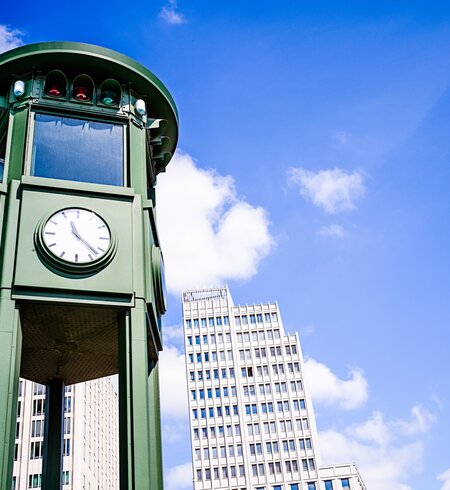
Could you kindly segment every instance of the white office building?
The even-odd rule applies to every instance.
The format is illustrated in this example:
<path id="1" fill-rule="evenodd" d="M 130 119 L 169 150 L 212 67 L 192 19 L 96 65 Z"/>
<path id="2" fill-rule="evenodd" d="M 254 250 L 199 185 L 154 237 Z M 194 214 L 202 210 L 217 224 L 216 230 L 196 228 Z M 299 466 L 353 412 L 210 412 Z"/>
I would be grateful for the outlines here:
<path id="1" fill-rule="evenodd" d="M 119 488 L 118 409 L 117 395 L 108 377 L 66 387 L 65 400 L 64 427 L 63 490 L 90 490 L 109 489 L 114 490 Z M 41 489 L 44 422 L 45 387 L 27 380 L 20 380 L 17 417 L 12 490 Z"/>
<path id="2" fill-rule="evenodd" d="M 193 463 L 193 486 L 195 490 L 213 489 L 245 490 L 366 490 L 363 482 L 354 464 L 348 464 L 322 467 L 315 419 L 307 382 L 304 378 L 303 359 L 297 334 L 285 334 L 278 305 L 274 303 L 240 306 L 235 306 L 227 288 L 214 288 L 183 292 L 183 315 Z"/>

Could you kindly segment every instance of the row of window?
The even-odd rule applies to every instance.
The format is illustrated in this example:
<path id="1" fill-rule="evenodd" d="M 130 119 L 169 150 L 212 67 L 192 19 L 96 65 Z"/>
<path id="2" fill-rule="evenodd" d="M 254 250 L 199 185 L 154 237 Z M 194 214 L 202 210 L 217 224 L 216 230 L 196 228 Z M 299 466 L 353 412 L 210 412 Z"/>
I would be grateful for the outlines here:
<path id="1" fill-rule="evenodd" d="M 28 484 L 28 488 L 40 488 L 41 486 L 42 478 L 41 474 L 30 474 L 29 477 Z M 63 471 L 62 476 L 62 485 L 66 485 L 70 484 L 70 472 L 68 471 Z M 13 490 L 15 489 L 15 479 L 13 479 Z"/>
<path id="2" fill-rule="evenodd" d="M 264 403 L 260 403 L 260 413 L 274 413 L 276 407 L 276 412 L 288 412 L 290 409 L 290 403 L 289 399 L 284 401 L 272 402 Z M 292 406 L 294 411 L 306 410 L 305 399 L 300 399 L 298 400 L 292 400 Z M 258 404 L 245 404 L 245 411 L 246 415 L 252 415 L 258 413 Z"/>
<path id="3" fill-rule="evenodd" d="M 301 380 L 294 380 L 289 383 L 285 382 L 280 382 L 261 384 L 257 385 L 259 389 L 259 394 L 262 395 L 275 393 L 287 393 L 288 389 L 287 388 L 288 384 L 290 384 L 291 392 L 296 393 L 303 392 L 303 384 Z M 243 392 L 244 396 L 256 396 L 256 385 L 244 385 L 243 388 Z"/>
<path id="4" fill-rule="evenodd" d="M 292 432 L 293 420 L 286 420 L 284 421 L 272 421 L 268 422 L 247 424 L 247 433 L 251 436 L 257 436 L 261 434 L 261 427 L 264 434 L 273 434 L 277 433 L 277 428 L 281 433 Z M 193 431 L 193 439 L 197 440 L 201 439 L 206 440 L 210 437 L 215 438 L 217 433 L 215 425 L 210 427 L 194 428 Z M 295 426 L 298 431 L 307 430 L 309 429 L 309 423 L 307 418 L 295 419 Z M 240 432 L 240 427 L 239 429 L 234 429 Z"/>
<path id="5" fill-rule="evenodd" d="M 223 465 L 220 472 L 218 467 L 212 468 L 212 472 L 210 468 L 206 468 L 205 470 L 199 469 L 196 470 L 196 477 L 197 481 L 209 481 L 212 479 L 217 480 L 220 478 L 229 479 L 227 478 L 245 477 L 245 469 L 243 464 L 238 466 L 232 466 L 228 467 Z"/>
<path id="6" fill-rule="evenodd" d="M 255 331 L 249 332 L 245 332 L 241 333 L 241 332 L 236 333 L 237 342 L 240 344 L 242 343 L 246 343 L 250 342 L 250 337 L 253 341 L 276 340 L 280 339 L 280 331 L 277 329 L 274 330 L 262 330 L 257 332 Z"/>
<path id="7" fill-rule="evenodd" d="M 284 433 L 293 431 L 293 421 L 291 419 L 278 421 L 278 431 Z M 263 434 L 276 433 L 277 429 L 276 421 L 272 421 L 268 422 L 263 422 Z M 249 436 L 260 435 L 260 423 L 251 423 L 247 425 L 247 432 Z M 307 417 L 302 419 L 296 419 L 295 422 L 297 430 L 305 430 L 309 429 L 309 425 Z"/>
<path id="8" fill-rule="evenodd" d="M 200 418 L 206 418 L 207 413 L 209 418 L 213 418 L 214 416 L 214 411 L 216 411 L 216 416 L 219 417 L 225 416 L 238 415 L 238 408 L 237 404 L 232 406 L 226 406 L 210 407 L 206 409 L 200 409 Z M 202 417 L 203 413 L 205 413 L 205 417 Z M 198 411 L 197 414 L 198 416 Z"/>
<path id="9" fill-rule="evenodd" d="M 207 468 L 205 470 L 199 469 L 196 470 L 196 475 L 197 481 L 208 480 L 214 479 L 225 478 L 223 479 L 245 476 L 245 472 L 244 465 L 239 465 L 238 467 L 234 466 L 229 467 L 225 466 L 221 467 L 221 476 L 218 467 L 214 468 L 211 474 L 211 469 Z M 266 473 L 266 468 L 264 463 L 260 463 L 256 464 L 252 464 L 251 467 L 253 477 L 263 477 Z M 286 473 L 297 473 L 299 470 L 299 465 L 297 460 L 288 460 L 284 462 Z M 281 474 L 282 470 L 282 462 L 268 462 L 268 471 L 269 475 Z M 315 470 L 315 466 L 314 459 L 302 459 L 302 469 L 306 471 L 308 470 Z"/>
<path id="10" fill-rule="evenodd" d="M 272 369 L 272 373 L 275 375 L 281 375 L 286 374 L 300 373 L 300 366 L 299 362 L 290 362 L 285 364 L 275 364 L 271 365 Z M 262 366 L 256 366 L 256 376 L 269 376 L 269 365 L 264 365 Z M 252 377 L 254 376 L 254 368 L 250 366 L 241 368 L 241 374 L 243 378 Z"/>
<path id="11" fill-rule="evenodd" d="M 44 419 L 39 419 L 35 420 L 32 420 L 31 433 L 31 437 L 43 437 L 44 433 L 45 424 Z M 71 418 L 70 416 L 65 416 L 64 419 L 63 426 L 64 434 L 70 434 Z M 15 434 L 16 439 L 20 439 L 21 422 L 17 420 L 16 425 L 16 436 Z"/>
<path id="12" fill-rule="evenodd" d="M 41 459 L 43 456 L 44 441 L 34 441 L 30 443 L 30 460 L 37 459 Z M 70 456 L 71 452 L 71 442 L 70 438 L 65 438 L 63 445 L 63 456 Z M 18 457 L 18 444 L 16 444 L 15 449 L 15 462 Z"/>
<path id="13" fill-rule="evenodd" d="M 271 357 L 281 356 L 282 354 L 281 346 L 273 346 L 268 349 L 264 347 L 260 348 L 254 348 L 254 355 L 255 359 L 267 358 L 268 351 Z M 246 360 L 251 360 L 252 358 L 251 353 L 251 349 L 240 349 L 239 352 L 239 358 L 241 361 Z M 285 345 L 285 350 L 287 355 L 293 354 L 297 354 L 297 347 L 294 345 Z"/>
<path id="14" fill-rule="evenodd" d="M 283 440 L 281 443 L 281 447 L 282 451 L 287 452 L 291 451 L 292 452 L 296 451 L 297 447 L 295 438 L 288 440 Z M 280 452 L 280 445 L 278 441 L 267 441 L 265 444 L 267 454 L 276 454 Z M 264 445 L 261 441 L 256 443 L 250 443 L 249 445 L 250 455 L 263 455 L 263 447 Z M 302 451 L 309 449 L 312 449 L 312 445 L 311 438 L 303 438 L 298 440 L 298 449 Z"/>
<path id="15" fill-rule="evenodd" d="M 227 379 L 227 377 L 234 379 L 235 375 L 234 372 L 234 368 L 229 368 L 228 373 L 225 367 L 220 370 L 220 377 L 219 374 L 219 369 L 207 370 L 203 371 L 201 370 L 197 371 L 197 379 L 200 381 L 213 379 L 218 380 L 219 378 L 223 379 Z M 190 371 L 189 375 L 190 377 L 190 381 L 195 381 L 195 371 Z"/>
<path id="16" fill-rule="evenodd" d="M 186 328 L 188 329 L 192 328 L 205 327 L 209 326 L 210 327 L 218 326 L 219 327 L 224 325 L 227 326 L 229 325 L 229 316 L 218 316 L 216 317 L 212 317 L 196 319 L 187 319 L 185 322 Z"/>
<path id="17" fill-rule="evenodd" d="M 348 478 L 341 478 L 341 488 L 344 490 L 350 489 L 350 484 Z M 335 488 L 333 484 L 332 480 L 324 480 L 324 490 L 334 490 Z M 307 490 L 317 490 L 316 482 L 307 482 Z M 289 484 L 289 490 L 300 490 L 299 484 Z M 273 485 L 270 490 L 283 490 L 283 485 Z M 266 490 L 266 487 L 256 487 L 255 490 Z M 240 490 L 245 490 L 244 488 Z"/>
<path id="18" fill-rule="evenodd" d="M 237 446 L 231 445 L 218 447 L 213 445 L 210 450 L 208 446 L 202 449 L 198 448 L 194 449 L 194 456 L 195 460 L 200 460 L 203 452 L 203 460 L 218 459 L 219 454 L 221 458 L 238 456 L 242 456 L 242 444 L 235 445 Z"/>
<path id="19" fill-rule="evenodd" d="M 44 385 L 37 383 L 33 383 L 33 394 L 36 395 L 45 395 L 46 389 L 45 385 Z M 23 395 L 23 387 L 24 383 L 23 380 L 19 380 L 18 393 L 18 397 L 22 397 Z M 65 386 L 65 393 L 70 393 L 72 390 L 71 384 L 67 386 Z"/>
<path id="20" fill-rule="evenodd" d="M 241 326 L 251 324 L 263 323 L 263 314 L 251 314 L 249 315 L 245 315 L 235 316 L 234 318 L 236 326 Z M 276 312 L 270 313 L 264 313 L 264 320 L 266 323 L 278 321 L 278 316 Z"/>
<path id="21" fill-rule="evenodd" d="M 210 426 L 209 429 L 209 438 L 213 439 L 217 437 L 224 437 L 225 433 L 229 436 L 233 435 L 233 427 L 231 424 L 225 426 L 221 425 L 216 427 L 217 426 Z M 194 439 L 197 440 L 200 438 L 200 432 L 203 439 L 208 439 L 208 427 L 203 427 L 205 428 L 201 428 L 201 433 L 198 428 L 194 428 L 193 433 Z M 235 423 L 234 428 L 234 435 L 240 436 L 241 434 L 240 425 Z"/>
<path id="22" fill-rule="evenodd" d="M 218 360 L 222 361 L 226 359 L 229 360 L 233 360 L 233 355 L 231 350 L 225 351 L 219 351 L 217 354 L 217 351 L 210 352 L 204 352 L 203 355 L 204 362 L 216 361 Z M 202 362 L 202 353 L 197 353 L 195 354 L 188 354 L 189 363 L 198 362 L 198 363 Z"/>

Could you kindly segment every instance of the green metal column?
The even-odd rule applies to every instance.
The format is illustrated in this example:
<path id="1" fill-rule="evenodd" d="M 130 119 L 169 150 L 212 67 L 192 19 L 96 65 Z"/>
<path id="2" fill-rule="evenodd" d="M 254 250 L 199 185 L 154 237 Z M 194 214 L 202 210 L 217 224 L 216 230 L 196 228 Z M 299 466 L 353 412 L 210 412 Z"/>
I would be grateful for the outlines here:
<path id="1" fill-rule="evenodd" d="M 64 404 L 65 388 L 63 380 L 51 380 L 46 386 L 45 413 L 45 424 L 42 479 L 42 490 L 60 490 L 63 462 L 63 444 L 64 432 L 63 428 L 64 420 Z"/>
<path id="2" fill-rule="evenodd" d="M 151 471 L 151 446 L 149 437 L 150 423 L 150 411 L 148 387 L 148 354 L 146 313 L 144 300 L 136 299 L 136 306 L 127 312 L 124 316 L 119 335 L 119 416 L 120 474 L 120 490 L 133 490 L 162 489 L 162 486 L 153 486 L 154 476 Z"/>
<path id="3" fill-rule="evenodd" d="M 160 403 L 159 370 L 158 362 L 154 360 L 151 361 L 149 380 L 150 410 L 150 449 L 151 453 L 150 456 L 152 480 L 151 479 L 150 490 L 158 490 L 163 488 L 163 472 L 161 430 Z"/>
<path id="4" fill-rule="evenodd" d="M 22 336 L 18 311 L 15 307 L 15 302 L 11 300 L 9 291 L 2 291 L 0 298 L 0 413 L 0 490 L 10 490 L 12 483 L 13 458 L 14 452 L 17 411 L 18 388 L 20 371 Z"/>

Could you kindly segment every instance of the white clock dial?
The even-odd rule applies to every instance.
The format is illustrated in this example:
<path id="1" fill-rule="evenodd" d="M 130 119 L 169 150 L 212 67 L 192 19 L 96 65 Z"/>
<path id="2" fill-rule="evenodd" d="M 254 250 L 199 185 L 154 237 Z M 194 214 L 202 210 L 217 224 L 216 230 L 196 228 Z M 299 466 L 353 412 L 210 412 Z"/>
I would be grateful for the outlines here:
<path id="1" fill-rule="evenodd" d="M 68 208 L 59 211 L 51 216 L 44 225 L 43 232 L 43 238 L 46 248 L 54 255 L 65 261 L 76 264 L 87 264 L 95 261 L 106 255 L 111 243 L 111 235 L 109 227 L 103 219 L 95 213 L 86 209 L 80 208 Z"/>

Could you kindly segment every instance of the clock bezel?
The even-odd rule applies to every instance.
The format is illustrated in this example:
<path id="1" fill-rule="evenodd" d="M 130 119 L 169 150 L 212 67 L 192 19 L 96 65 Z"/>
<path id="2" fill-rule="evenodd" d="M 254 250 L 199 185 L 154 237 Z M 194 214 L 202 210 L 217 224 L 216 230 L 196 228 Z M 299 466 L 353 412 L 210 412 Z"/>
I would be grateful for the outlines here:
<path id="1" fill-rule="evenodd" d="M 68 206 L 51 212 L 41 219 L 37 224 L 34 235 L 36 250 L 40 258 L 48 268 L 49 265 L 61 272 L 76 274 L 90 274 L 95 273 L 101 270 L 109 264 L 115 256 L 117 249 L 117 236 L 110 224 L 101 214 L 94 210 L 81 206 Z M 44 236 L 45 226 L 52 217 L 66 210 L 74 210 L 83 210 L 97 215 L 107 226 L 110 234 L 110 242 L 107 250 L 102 256 L 90 262 L 80 263 L 69 261 L 54 254 L 48 247 L 45 241 Z"/>

